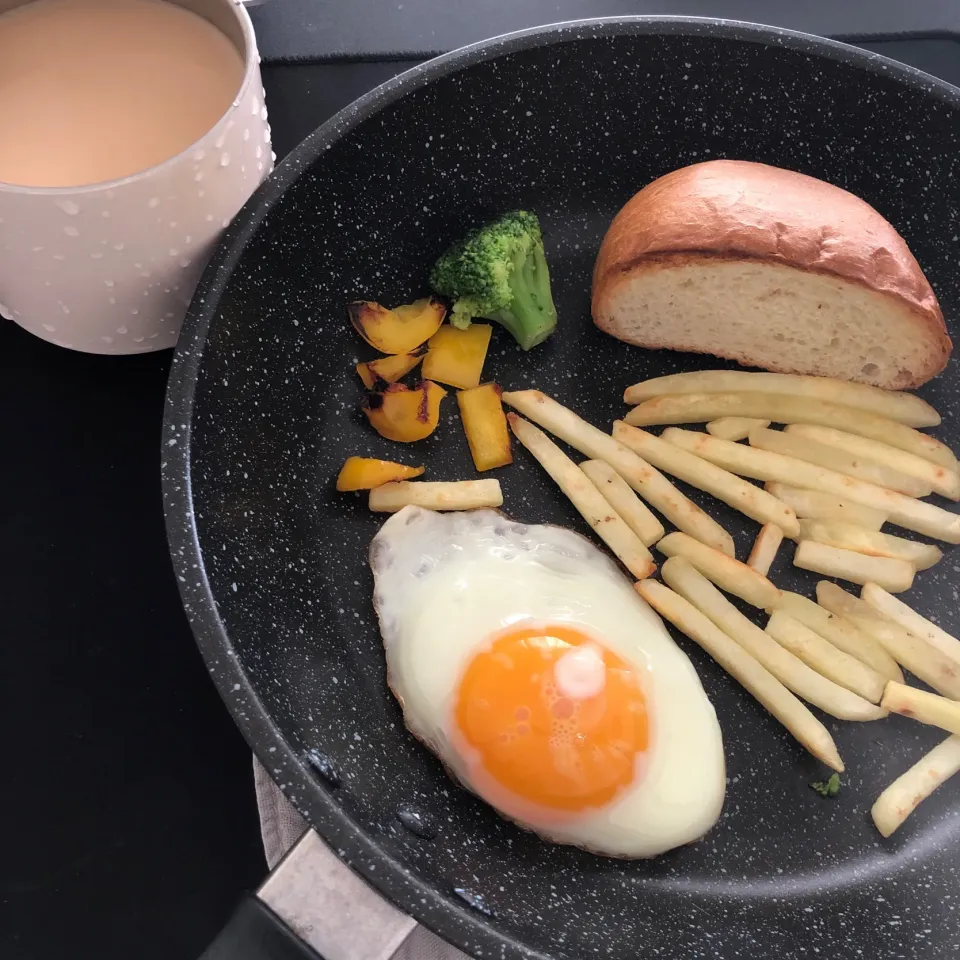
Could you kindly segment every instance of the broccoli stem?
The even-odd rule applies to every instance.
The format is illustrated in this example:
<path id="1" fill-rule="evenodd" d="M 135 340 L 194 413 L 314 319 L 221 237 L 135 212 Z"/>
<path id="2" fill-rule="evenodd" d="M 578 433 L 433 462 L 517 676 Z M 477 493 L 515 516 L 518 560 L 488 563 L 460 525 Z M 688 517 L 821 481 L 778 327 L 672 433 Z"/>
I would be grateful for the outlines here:
<path id="1" fill-rule="evenodd" d="M 515 260 L 510 282 L 513 298 L 509 308 L 495 313 L 486 318 L 500 323 L 510 332 L 524 350 L 528 350 L 547 339 L 557 326 L 557 314 L 552 299 L 548 269 L 542 245 L 537 243 L 528 253 L 520 253 Z"/>

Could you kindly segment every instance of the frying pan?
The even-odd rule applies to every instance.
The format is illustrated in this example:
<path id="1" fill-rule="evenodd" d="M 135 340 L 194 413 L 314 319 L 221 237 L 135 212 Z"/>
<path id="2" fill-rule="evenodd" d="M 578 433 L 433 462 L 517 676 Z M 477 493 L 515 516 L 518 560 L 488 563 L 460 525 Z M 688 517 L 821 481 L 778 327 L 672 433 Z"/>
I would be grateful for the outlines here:
<path id="1" fill-rule="evenodd" d="M 449 402 L 436 434 L 407 452 L 375 436 L 360 418 L 353 364 L 369 355 L 346 321 L 344 304 L 357 297 L 404 303 L 425 291 L 426 271 L 440 250 L 470 226 L 513 206 L 531 207 L 541 216 L 560 319 L 558 334 L 526 355 L 497 329 L 484 374 L 509 388 L 540 387 L 600 425 L 622 414 L 622 388 L 644 377 L 717 365 L 713 359 L 630 348 L 594 329 L 589 316 L 590 272 L 599 241 L 614 212 L 641 186 L 671 169 L 708 158 L 734 157 L 776 164 L 829 180 L 867 199 L 899 228 L 933 283 L 949 321 L 959 315 L 960 91 L 903 65 L 834 42 L 756 25 L 682 18 L 623 18 L 551 26 L 509 35 L 432 60 L 364 96 L 310 136 L 261 188 L 232 226 L 203 277 L 174 360 L 164 427 L 164 485 L 170 541 L 185 605 L 212 677 L 246 738 L 288 797 L 345 862 L 404 912 L 477 957 L 796 957 L 813 955 L 935 957 L 953 955 L 960 944 L 955 866 L 960 804 L 943 788 L 889 841 L 880 840 L 866 814 L 877 793 L 939 738 L 908 720 L 830 725 L 849 768 L 841 794 L 830 803 L 808 788 L 817 766 L 752 699 L 682 637 L 724 728 L 729 780 L 725 814 L 704 840 L 651 861 L 623 862 L 547 844 L 513 826 L 447 779 L 438 762 L 405 732 L 397 704 L 386 692 L 384 660 L 372 608 L 367 548 L 383 517 L 369 514 L 362 499 L 333 492 L 332 478 L 348 453 L 424 461 L 433 480 L 475 476 L 461 429 Z M 580 519 L 522 451 L 514 466 L 500 471 L 507 513 L 526 522 L 558 522 L 586 533 Z M 953 558 L 920 577 L 910 600 L 949 629 L 960 629 Z M 945 414 L 939 437 L 960 446 L 955 363 L 921 393 Z M 733 531 L 742 557 L 756 529 L 718 503 L 688 491 Z M 771 575 L 785 588 L 809 591 L 813 581 L 782 559 Z M 265 950 L 266 938 L 250 933 L 245 950 Z"/>

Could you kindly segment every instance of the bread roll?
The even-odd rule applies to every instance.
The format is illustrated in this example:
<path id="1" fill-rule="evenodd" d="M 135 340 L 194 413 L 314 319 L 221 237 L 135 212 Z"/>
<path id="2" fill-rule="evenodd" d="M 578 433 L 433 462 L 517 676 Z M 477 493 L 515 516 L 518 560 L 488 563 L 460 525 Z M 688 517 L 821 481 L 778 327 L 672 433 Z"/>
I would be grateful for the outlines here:
<path id="1" fill-rule="evenodd" d="M 618 338 L 643 347 L 707 353 L 771 371 L 828 376 L 897 390 L 916 387 L 942 372 L 953 349 L 937 299 L 915 258 L 891 224 L 868 204 L 843 189 L 805 175 L 759 163 L 719 160 L 685 167 L 657 179 L 634 196 L 616 216 L 601 245 L 594 272 L 592 308 L 596 326 Z"/>

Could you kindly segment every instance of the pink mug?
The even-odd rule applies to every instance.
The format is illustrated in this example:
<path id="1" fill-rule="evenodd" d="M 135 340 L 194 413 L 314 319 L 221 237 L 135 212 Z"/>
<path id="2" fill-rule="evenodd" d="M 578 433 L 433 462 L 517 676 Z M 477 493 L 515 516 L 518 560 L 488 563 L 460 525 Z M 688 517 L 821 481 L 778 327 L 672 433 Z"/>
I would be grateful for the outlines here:
<path id="1" fill-rule="evenodd" d="M 255 37 L 249 16 L 239 0 L 168 0 L 205 18 L 220 30 L 240 52 L 244 65 L 242 83 L 225 115 L 198 141 L 173 158 L 123 179 L 75 188 L 39 188 L 0 183 L 0 314 L 47 341 L 72 349 L 99 354 L 130 354 L 170 348 L 176 343 L 186 309 L 205 264 L 222 231 L 274 166 Z M 0 14 L 18 7 L 28 0 L 0 0 Z"/>

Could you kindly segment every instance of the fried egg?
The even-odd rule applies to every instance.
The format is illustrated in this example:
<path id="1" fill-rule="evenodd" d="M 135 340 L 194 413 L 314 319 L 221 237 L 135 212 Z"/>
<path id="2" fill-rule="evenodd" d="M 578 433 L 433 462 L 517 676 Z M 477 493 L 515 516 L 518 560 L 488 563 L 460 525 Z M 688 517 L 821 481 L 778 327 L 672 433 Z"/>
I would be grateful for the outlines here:
<path id="1" fill-rule="evenodd" d="M 447 514 L 408 506 L 384 522 L 371 547 L 375 605 L 380 621 L 390 684 L 410 731 L 433 751 L 456 779 L 508 818 L 548 839 L 612 856 L 651 857 L 702 836 L 718 819 L 725 794 L 725 765 L 719 722 L 691 663 L 618 567 L 586 538 L 557 526 L 522 526 L 491 510 Z"/>

